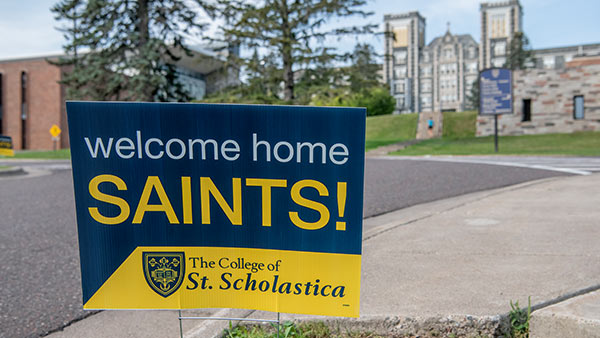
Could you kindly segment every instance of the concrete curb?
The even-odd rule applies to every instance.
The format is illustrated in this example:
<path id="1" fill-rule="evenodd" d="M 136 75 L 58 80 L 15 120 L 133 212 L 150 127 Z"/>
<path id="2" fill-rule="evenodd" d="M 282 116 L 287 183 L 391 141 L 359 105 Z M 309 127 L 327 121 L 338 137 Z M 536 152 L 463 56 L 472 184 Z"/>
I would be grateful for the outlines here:
<path id="1" fill-rule="evenodd" d="M 595 291 L 590 293 L 584 294 L 544 308 L 533 312 L 530 321 L 530 337 L 535 338 L 583 337 L 600 337 L 600 291 Z"/>
<path id="2" fill-rule="evenodd" d="M 500 337 L 505 335 L 510 324 L 505 316 L 487 316 L 479 317 L 464 315 L 453 315 L 451 316 L 421 317 L 379 316 L 369 316 L 358 318 L 295 318 L 290 320 L 296 323 L 306 323 L 317 322 L 324 323 L 329 329 L 332 337 L 336 337 L 343 333 L 354 333 L 362 337 L 361 333 L 370 335 L 380 335 L 384 337 Z M 224 336 L 220 334 L 209 338 L 220 338 Z M 258 326 L 268 327 L 265 323 Z"/>

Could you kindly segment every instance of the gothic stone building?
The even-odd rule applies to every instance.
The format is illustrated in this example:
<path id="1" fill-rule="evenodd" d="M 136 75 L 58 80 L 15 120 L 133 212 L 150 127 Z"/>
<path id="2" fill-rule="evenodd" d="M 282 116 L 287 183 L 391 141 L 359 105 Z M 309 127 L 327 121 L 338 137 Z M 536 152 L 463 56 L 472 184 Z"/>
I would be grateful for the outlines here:
<path id="1" fill-rule="evenodd" d="M 417 12 L 384 15 L 384 24 L 386 33 L 384 45 L 386 58 L 383 67 L 383 79 L 390 87 L 391 94 L 396 98 L 396 112 L 404 113 L 417 112 L 461 111 L 469 108 L 468 97 L 480 70 L 493 67 L 502 67 L 506 62 L 509 46 L 514 33 L 522 31 L 523 21 L 523 10 L 518 0 L 511 0 L 502 2 L 480 3 L 481 36 L 479 44 L 469 34 L 459 35 L 452 34 L 449 28 L 445 35 L 433 39 L 429 44 L 425 44 L 425 34 L 426 20 Z M 582 56 L 600 55 L 600 43 L 586 45 L 562 47 L 534 50 L 535 61 L 530 67 L 538 69 L 563 69 L 569 61 Z"/>
<path id="2" fill-rule="evenodd" d="M 417 12 L 412 12 L 405 14 L 384 16 L 386 33 L 385 39 L 386 57 L 384 64 L 384 81 L 390 85 L 391 94 L 396 98 L 396 111 L 403 112 L 461 110 L 465 108 L 465 98 L 477 76 L 478 70 L 479 46 L 470 35 L 454 35 L 448 30 L 445 35 L 434 39 L 431 43 L 425 46 L 425 19 Z"/>

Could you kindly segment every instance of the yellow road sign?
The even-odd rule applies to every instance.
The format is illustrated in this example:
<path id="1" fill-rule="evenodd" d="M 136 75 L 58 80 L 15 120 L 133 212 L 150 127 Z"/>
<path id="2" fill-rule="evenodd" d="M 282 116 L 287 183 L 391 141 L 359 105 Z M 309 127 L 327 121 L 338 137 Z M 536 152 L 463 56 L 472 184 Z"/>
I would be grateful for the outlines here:
<path id="1" fill-rule="evenodd" d="M 59 136 L 61 132 L 61 130 L 55 123 L 50 129 L 49 131 L 53 138 L 55 138 Z"/>

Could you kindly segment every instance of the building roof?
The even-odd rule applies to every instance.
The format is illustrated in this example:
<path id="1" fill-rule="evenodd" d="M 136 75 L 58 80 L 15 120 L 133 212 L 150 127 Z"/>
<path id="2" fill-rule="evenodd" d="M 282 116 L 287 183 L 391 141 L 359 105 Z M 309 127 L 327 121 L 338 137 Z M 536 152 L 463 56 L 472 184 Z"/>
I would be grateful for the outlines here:
<path id="1" fill-rule="evenodd" d="M 510 1 L 492 2 L 483 2 L 480 4 L 480 8 L 483 9 L 490 8 L 505 7 L 515 5 L 521 6 L 518 0 L 508 0 Z"/>
<path id="2" fill-rule="evenodd" d="M 193 56 L 189 56 L 182 52 L 177 54 L 182 58 L 175 63 L 175 64 L 202 74 L 209 74 L 223 67 L 226 61 L 226 57 L 222 54 L 204 46 L 189 46 Z M 62 52 L 56 52 L 54 53 L 42 54 L 11 58 L 0 60 L 0 63 L 21 62 L 44 60 L 56 60 L 60 58 L 67 58 L 72 57 Z M 79 52 L 83 54 L 88 52 Z"/>
<path id="3" fill-rule="evenodd" d="M 533 49 L 533 53 L 538 55 L 543 54 L 549 54 L 570 52 L 574 52 L 586 54 L 584 53 L 591 51 L 597 52 L 592 55 L 600 55 L 600 43 L 593 43 L 591 44 L 587 44 L 567 46 L 556 47 L 537 49 Z"/>
<path id="4" fill-rule="evenodd" d="M 57 59 L 60 57 L 64 57 L 65 55 L 64 53 L 60 52 L 52 52 L 54 53 L 37 54 L 25 56 L 22 56 L 12 57 L 0 60 L 0 63 L 18 62 L 29 61 L 43 60 L 50 59 Z"/>
<path id="5" fill-rule="evenodd" d="M 397 14 L 388 14 L 384 15 L 384 21 L 389 21 L 393 20 L 409 18 L 413 17 L 417 17 L 424 21 L 426 20 L 423 16 L 422 17 L 418 11 L 412 11 L 410 12 L 403 13 Z"/>
<path id="6" fill-rule="evenodd" d="M 427 46 L 428 47 L 432 47 L 441 43 L 443 43 L 443 39 L 448 35 L 456 39 L 458 43 L 466 44 L 471 42 L 476 45 L 478 44 L 470 34 L 462 34 L 454 35 L 447 31 L 446 34 L 437 37 L 432 40 Z"/>

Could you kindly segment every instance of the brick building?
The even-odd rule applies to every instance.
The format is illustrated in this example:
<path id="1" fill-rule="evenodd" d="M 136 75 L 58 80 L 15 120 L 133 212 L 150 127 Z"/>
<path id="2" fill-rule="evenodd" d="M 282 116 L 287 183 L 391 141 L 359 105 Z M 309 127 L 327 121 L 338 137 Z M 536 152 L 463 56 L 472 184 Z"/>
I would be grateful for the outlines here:
<path id="1" fill-rule="evenodd" d="M 57 82 L 61 80 L 63 72 L 60 67 L 49 64 L 46 60 L 54 57 L 41 57 L 0 61 L 0 134 L 12 137 L 14 149 L 44 149 L 48 150 L 53 148 L 53 141 L 49 132 L 52 125 L 56 124 L 64 131 L 59 143 L 60 148 L 68 147 L 68 138 L 64 137 L 67 129 L 66 115 L 64 107 L 64 88 Z"/>
<path id="2" fill-rule="evenodd" d="M 593 57 L 577 57 L 566 63 L 564 69 L 534 69 L 522 70 L 513 72 L 513 114 L 498 115 L 498 131 L 500 135 L 512 135 L 558 133 L 569 133 L 579 131 L 600 131 L 600 56 Z M 493 117 L 485 116 L 478 116 L 476 136 L 494 135 L 494 122 Z"/>
<path id="3" fill-rule="evenodd" d="M 67 120 L 65 106 L 65 87 L 59 83 L 66 68 L 50 64 L 47 60 L 57 60 L 61 55 L 49 55 L 37 57 L 4 60 L 0 60 L 0 135 L 11 136 L 14 150 L 30 149 L 41 150 L 51 150 L 55 146 L 49 130 L 55 123 L 62 131 L 57 145 L 60 149 L 69 147 Z M 224 87 L 240 83 L 237 71 L 229 71 L 225 68 L 228 49 L 209 48 L 196 46 L 192 48 L 193 56 L 183 56 L 176 64 L 178 78 L 194 99 L 202 99 L 205 94 L 217 91 Z"/>

